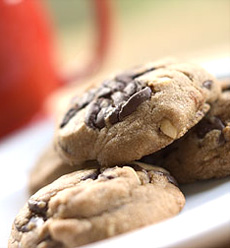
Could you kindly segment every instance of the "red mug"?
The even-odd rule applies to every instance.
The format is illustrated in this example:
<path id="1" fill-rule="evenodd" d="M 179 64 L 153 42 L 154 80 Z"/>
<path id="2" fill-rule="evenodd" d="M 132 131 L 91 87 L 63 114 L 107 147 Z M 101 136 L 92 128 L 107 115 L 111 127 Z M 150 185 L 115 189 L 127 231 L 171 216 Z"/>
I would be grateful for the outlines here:
<path id="1" fill-rule="evenodd" d="M 41 110 L 45 98 L 54 90 L 61 85 L 88 76 L 97 70 L 105 57 L 108 46 L 110 33 L 110 2 L 107 0 L 92 0 L 94 7 L 96 20 L 97 38 L 94 43 L 95 47 L 94 53 L 89 64 L 85 65 L 82 70 L 77 70 L 66 78 L 60 76 L 55 65 L 53 45 L 53 31 L 50 23 L 49 16 L 41 0 L 0 0 L 0 137 L 5 135 L 28 122 L 37 113 Z"/>

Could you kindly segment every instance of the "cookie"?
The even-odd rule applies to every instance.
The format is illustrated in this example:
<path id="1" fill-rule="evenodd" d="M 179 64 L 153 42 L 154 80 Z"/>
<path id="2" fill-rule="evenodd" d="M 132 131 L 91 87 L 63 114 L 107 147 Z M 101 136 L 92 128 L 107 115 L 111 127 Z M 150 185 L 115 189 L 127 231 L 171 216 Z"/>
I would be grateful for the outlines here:
<path id="1" fill-rule="evenodd" d="M 14 222 L 9 242 L 9 248 L 20 247 L 26 248 L 37 247 L 45 247 L 66 248 L 75 247 L 107 238 L 144 226 L 152 224 L 174 216 L 180 212 L 185 203 L 185 199 L 183 195 L 176 185 L 174 178 L 164 169 L 136 162 L 125 166 L 102 169 L 88 169 L 74 172 L 63 176 L 49 185 L 43 188 L 31 197 L 19 213 Z"/>
<path id="2" fill-rule="evenodd" d="M 58 154 L 54 148 L 53 144 L 50 144 L 50 146 L 46 148 L 36 164 L 32 169 L 29 176 L 29 182 L 28 186 L 30 195 L 34 194 L 37 191 L 43 187 L 49 184 L 63 175 L 83 168 L 85 167 L 88 168 L 97 167 L 98 165 L 96 163 L 92 162 L 88 162 L 81 165 L 75 166 L 73 165 L 71 166 L 65 162 L 63 160 Z"/>
<path id="3" fill-rule="evenodd" d="M 121 164 L 140 159 L 144 155 L 150 154 L 164 147 L 182 136 L 193 126 L 201 120 L 210 107 L 210 103 L 216 100 L 220 93 L 220 88 L 214 77 L 198 66 L 193 64 L 168 61 L 161 61 L 154 63 L 150 63 L 130 70 L 116 76 L 109 80 L 103 82 L 101 86 L 92 89 L 87 92 L 80 98 L 76 98 L 71 106 L 67 111 L 56 133 L 56 146 L 60 155 L 69 163 L 77 164 L 87 160 L 97 160 L 102 166 L 111 166 Z"/>
<path id="4" fill-rule="evenodd" d="M 48 115 L 53 117 L 58 120 L 60 115 L 61 117 L 65 112 L 69 104 L 69 99 L 76 97 L 76 95 L 81 95 L 90 88 L 95 87 L 94 82 L 93 80 L 93 82 L 89 81 L 91 82 L 77 83 L 73 84 L 69 85 L 69 84 L 59 88 L 59 89 L 54 91 L 46 100 L 44 105 L 44 109 Z"/>
<path id="5" fill-rule="evenodd" d="M 194 127 L 183 137 L 161 151 L 160 151 L 141 160 L 147 162 L 154 164 L 162 165 L 169 170 L 179 183 L 186 183 L 193 182 L 197 180 L 200 180 L 225 177 L 230 175 L 230 87 L 226 87 L 219 99 L 216 103 L 214 103 L 209 113 Z"/>

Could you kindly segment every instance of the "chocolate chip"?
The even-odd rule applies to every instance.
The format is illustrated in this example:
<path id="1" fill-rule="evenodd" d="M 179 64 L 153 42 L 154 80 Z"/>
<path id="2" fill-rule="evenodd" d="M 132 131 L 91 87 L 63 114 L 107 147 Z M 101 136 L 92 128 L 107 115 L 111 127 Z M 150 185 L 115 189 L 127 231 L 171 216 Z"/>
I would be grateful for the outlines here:
<path id="1" fill-rule="evenodd" d="M 115 106 L 119 106 L 119 104 L 120 104 L 128 99 L 128 96 L 127 96 L 123 93 L 119 91 L 116 92 L 111 95 L 111 97 Z"/>
<path id="2" fill-rule="evenodd" d="M 118 75 L 115 79 L 105 81 L 99 88 L 91 90 L 84 94 L 82 98 L 75 98 L 77 102 L 75 104 L 66 114 L 61 124 L 60 123 L 60 128 L 63 128 L 76 113 L 88 105 L 88 109 L 85 118 L 85 122 L 88 127 L 95 129 L 102 129 L 106 124 L 105 120 L 107 117 L 111 125 L 123 120 L 128 115 L 135 111 L 140 104 L 151 97 L 151 89 L 144 84 L 145 83 L 138 82 L 135 78 L 148 72 L 154 70 L 154 68 L 146 69 L 142 68 L 137 70 L 132 71 Z"/>
<path id="3" fill-rule="evenodd" d="M 133 95 L 137 90 L 137 83 L 134 81 L 130 82 L 124 89 L 124 92 L 129 96 Z"/>
<path id="4" fill-rule="evenodd" d="M 140 104 L 147 100 L 151 97 L 151 92 L 152 92 L 150 88 L 149 87 L 145 87 L 145 88 L 136 93 L 130 97 L 128 101 L 123 105 L 119 114 L 119 120 L 121 121 L 127 116 L 134 112 Z"/>
<path id="5" fill-rule="evenodd" d="M 100 172 L 99 171 L 99 170 L 96 171 L 83 177 L 82 180 L 92 179 L 95 180 L 97 179 Z"/>
<path id="6" fill-rule="evenodd" d="M 111 80 L 106 82 L 105 81 L 104 86 L 109 87 L 112 91 L 113 92 L 118 91 L 122 91 L 126 85 L 125 83 L 117 81 Z"/>
<path id="7" fill-rule="evenodd" d="M 108 116 L 110 124 L 111 123 L 112 124 L 117 124 L 115 123 L 119 122 L 119 108 L 113 108 L 113 109 Z"/>
<path id="8" fill-rule="evenodd" d="M 154 170 L 154 166 L 153 168 L 153 171 L 154 173 L 159 175 L 164 176 L 166 177 L 168 181 L 176 186 L 178 186 L 178 184 L 175 178 L 172 176 L 166 171 L 158 171 Z M 137 164 L 129 164 L 127 165 L 131 167 L 136 171 L 141 171 L 146 173 L 147 174 L 148 174 L 146 170 Z"/>
<path id="9" fill-rule="evenodd" d="M 168 182 L 172 184 L 173 184 L 178 187 L 178 183 L 177 183 L 176 179 L 167 172 L 159 171 L 154 171 L 154 173 L 161 175 L 167 178 Z"/>
<path id="10" fill-rule="evenodd" d="M 78 110 L 79 110 L 87 106 L 94 98 L 97 91 L 96 89 L 91 89 L 93 90 L 90 90 L 84 94 L 82 98 L 79 100 L 78 105 Z"/>
<path id="11" fill-rule="evenodd" d="M 204 138 L 207 133 L 213 130 L 220 130 L 222 131 L 225 126 L 221 120 L 217 117 L 210 117 L 212 118 L 206 118 L 201 121 L 201 123 L 200 121 L 196 127 L 196 133 L 199 139 L 200 138 Z"/>
<path id="12" fill-rule="evenodd" d="M 78 103 L 74 106 L 68 110 L 68 111 L 64 117 L 60 125 L 60 128 L 63 128 L 70 120 L 70 119 L 74 117 L 77 112 L 87 106 L 93 99 L 95 95 L 95 89 L 93 89 L 84 94 L 82 98 L 73 98 L 72 101 L 75 99 Z"/>
<path id="13" fill-rule="evenodd" d="M 178 187 L 179 186 L 175 178 L 169 174 L 166 175 L 166 176 L 168 180 L 171 184 L 173 184 Z"/>
<path id="14" fill-rule="evenodd" d="M 202 85 L 204 85 L 202 86 L 210 90 L 212 88 L 213 82 L 212 80 L 208 80 L 204 81 Z"/>
<path id="15" fill-rule="evenodd" d="M 38 201 L 31 199 L 29 199 L 28 204 L 29 209 L 35 214 L 45 217 L 46 215 L 47 207 L 47 203 L 41 200 L 42 201 Z"/>
<path id="16" fill-rule="evenodd" d="M 102 108 L 99 112 L 96 118 L 95 122 L 95 126 L 100 129 L 103 129 L 101 128 L 105 127 L 105 122 L 104 118 L 106 110 L 105 108 Z"/>
<path id="17" fill-rule="evenodd" d="M 63 128 L 76 113 L 77 113 L 78 109 L 76 108 L 72 108 L 68 110 L 68 111 L 64 117 L 60 125 L 60 128 Z"/>
<path id="18" fill-rule="evenodd" d="M 106 178 L 110 180 L 114 179 L 115 177 L 111 175 L 107 175 Z"/>
<path id="19" fill-rule="evenodd" d="M 110 175 L 101 174 L 100 176 L 99 174 L 99 178 L 102 178 L 107 180 L 111 180 L 115 178 L 114 176 Z"/>
<path id="20" fill-rule="evenodd" d="M 88 126 L 94 129 L 96 128 L 95 123 L 96 118 L 98 113 L 99 113 L 100 109 L 98 102 L 94 101 L 90 103 L 89 108 L 86 114 L 85 121 Z"/>
<path id="21" fill-rule="evenodd" d="M 121 75 L 117 75 L 115 79 L 117 81 L 126 83 L 126 84 L 132 81 L 134 79 L 127 74 L 119 74 Z"/>
<path id="22" fill-rule="evenodd" d="M 112 92 L 112 89 L 107 87 L 102 87 L 104 88 L 100 88 L 97 94 L 98 98 L 105 97 L 106 98 L 110 96 Z"/>
<path id="23" fill-rule="evenodd" d="M 103 99 L 99 99 L 98 102 L 100 106 L 100 108 L 106 108 L 110 107 L 112 102 L 111 99 L 101 98 Z"/>

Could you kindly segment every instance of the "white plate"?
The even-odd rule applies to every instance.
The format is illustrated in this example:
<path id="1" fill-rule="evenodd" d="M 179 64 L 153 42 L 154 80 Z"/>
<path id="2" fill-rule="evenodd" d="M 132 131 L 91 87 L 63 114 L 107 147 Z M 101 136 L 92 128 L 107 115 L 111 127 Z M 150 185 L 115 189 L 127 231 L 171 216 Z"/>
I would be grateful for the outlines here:
<path id="1" fill-rule="evenodd" d="M 149 247 L 155 248 L 162 247 L 191 248 L 196 247 L 215 247 L 223 241 L 230 243 L 230 181 L 228 177 L 227 179 L 213 180 L 183 186 L 182 189 L 186 197 L 186 204 L 184 209 L 178 216 L 155 225 L 150 226 L 103 241 L 86 246 L 89 247 L 143 247 L 143 244 Z M 23 130 L 0 142 L 0 164 L 1 168 L 0 179 L 0 248 L 7 247 L 7 242 L 13 221 L 17 213 L 27 199 L 27 180 L 29 171 L 42 151 L 49 143 L 53 134 L 53 124 L 51 120 L 47 120 L 33 125 Z M 223 67 L 226 66 L 226 59 L 224 64 L 220 62 L 206 64 L 207 69 L 213 68 L 209 71 L 219 76 L 229 73 L 229 66 L 223 73 Z M 228 58 L 227 64 L 230 64 Z"/>

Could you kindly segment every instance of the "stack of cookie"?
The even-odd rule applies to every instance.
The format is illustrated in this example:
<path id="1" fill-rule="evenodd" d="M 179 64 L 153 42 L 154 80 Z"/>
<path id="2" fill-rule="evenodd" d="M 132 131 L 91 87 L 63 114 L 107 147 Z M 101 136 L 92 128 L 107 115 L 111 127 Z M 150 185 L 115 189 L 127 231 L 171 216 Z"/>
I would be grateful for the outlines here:
<path id="1" fill-rule="evenodd" d="M 69 107 L 59 123 L 56 130 L 54 141 L 45 152 L 31 173 L 30 184 L 30 191 L 32 195 L 27 203 L 15 219 L 8 247 L 74 247 L 97 241 L 172 217 L 181 211 L 185 203 L 185 199 L 177 184 L 230 175 L 230 87 L 225 85 L 222 90 L 215 78 L 198 66 L 188 63 L 183 63 L 172 60 L 162 60 L 132 69 L 105 81 L 96 88 L 90 89 L 81 96 L 74 97 Z"/>

